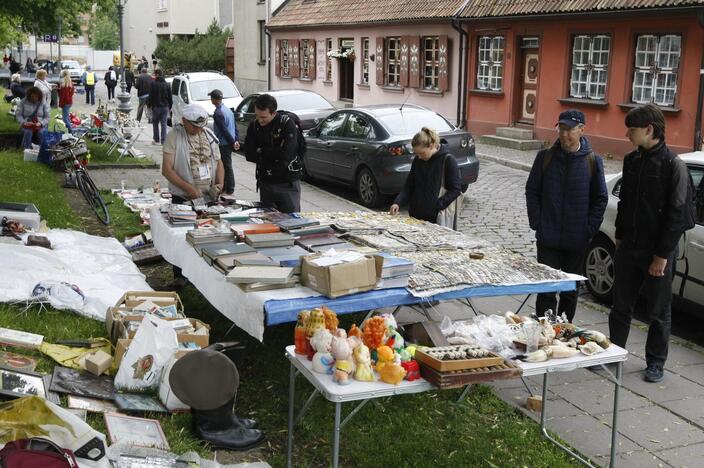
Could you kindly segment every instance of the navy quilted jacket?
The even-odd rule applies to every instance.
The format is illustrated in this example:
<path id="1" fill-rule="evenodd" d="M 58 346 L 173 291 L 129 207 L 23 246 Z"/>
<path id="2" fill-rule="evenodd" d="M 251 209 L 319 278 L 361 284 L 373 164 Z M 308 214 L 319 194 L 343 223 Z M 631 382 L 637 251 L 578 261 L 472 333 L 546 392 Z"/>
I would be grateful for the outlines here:
<path id="1" fill-rule="evenodd" d="M 542 150 L 537 154 L 526 184 L 526 199 L 530 228 L 536 231 L 537 242 L 541 245 L 557 249 L 572 251 L 583 251 L 601 224 L 608 200 L 602 158 L 596 155 L 593 176 L 590 176 L 588 156 L 592 150 L 587 139 L 582 136 L 580 149 L 574 153 L 567 153 L 563 151 L 558 140 L 555 144 L 554 155 L 543 172 L 543 160 L 548 150 Z"/>

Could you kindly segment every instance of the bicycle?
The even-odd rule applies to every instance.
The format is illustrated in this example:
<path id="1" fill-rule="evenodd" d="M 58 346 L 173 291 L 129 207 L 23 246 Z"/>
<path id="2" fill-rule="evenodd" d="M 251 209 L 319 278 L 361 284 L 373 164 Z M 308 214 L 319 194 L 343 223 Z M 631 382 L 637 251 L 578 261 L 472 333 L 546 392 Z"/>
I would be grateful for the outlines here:
<path id="1" fill-rule="evenodd" d="M 110 215 L 106 204 L 86 169 L 88 159 L 79 157 L 87 154 L 88 150 L 85 141 L 81 138 L 70 137 L 61 141 L 53 148 L 48 149 L 52 154 L 52 160 L 56 163 L 63 163 L 65 174 L 70 178 L 72 174 L 75 178 L 75 184 L 82 194 L 100 221 L 106 225 L 110 224 Z"/>

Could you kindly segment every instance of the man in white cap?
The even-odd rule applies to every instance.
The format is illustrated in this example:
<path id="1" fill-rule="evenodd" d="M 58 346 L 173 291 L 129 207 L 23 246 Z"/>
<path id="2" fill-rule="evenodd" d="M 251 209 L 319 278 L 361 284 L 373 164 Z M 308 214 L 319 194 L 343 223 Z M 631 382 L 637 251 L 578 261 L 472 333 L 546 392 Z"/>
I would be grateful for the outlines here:
<path id="1" fill-rule="evenodd" d="M 206 128 L 208 117 L 207 111 L 200 107 L 192 104 L 184 107 L 183 111 L 182 124 L 176 124 L 166 138 L 163 147 L 162 174 L 168 181 L 173 203 L 183 203 L 196 198 L 204 197 L 216 200 L 222 190 L 224 178 L 224 170 L 218 145 L 218 140 L 210 129 Z M 180 269 L 174 266 L 175 286 L 185 285 L 185 280 L 180 273 Z"/>

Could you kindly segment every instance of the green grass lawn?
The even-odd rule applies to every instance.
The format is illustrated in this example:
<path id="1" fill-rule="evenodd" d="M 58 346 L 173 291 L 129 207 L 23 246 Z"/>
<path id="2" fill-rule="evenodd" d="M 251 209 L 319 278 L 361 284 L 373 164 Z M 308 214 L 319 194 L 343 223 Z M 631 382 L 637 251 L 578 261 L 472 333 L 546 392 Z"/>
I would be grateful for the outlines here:
<path id="1" fill-rule="evenodd" d="M 459 389 L 377 399 L 360 410 L 343 430 L 340 457 L 342 466 L 372 467 L 389 466 L 426 467 L 431 466 L 467 466 L 500 467 L 506 466 L 561 467 L 574 466 L 575 461 L 540 437 L 537 425 L 497 397 L 489 386 L 476 386 L 459 406 L 454 404 L 460 393 Z M 267 327 L 263 345 L 238 329 L 224 337 L 231 323 L 209 304 L 195 288 L 188 286 L 180 292 L 188 316 L 200 319 L 211 325 L 211 342 L 239 340 L 248 347 L 234 356 L 242 379 L 236 407 L 239 416 L 256 418 L 267 435 L 267 442 L 254 453 L 277 467 L 286 465 L 289 364 L 284 355 L 284 347 L 293 342 L 293 324 Z M 0 157 L 3 183 L 0 187 L 0 200 L 27 201 L 35 203 L 50 226 L 82 229 L 80 220 L 70 209 L 53 173 L 43 165 L 23 162 L 18 152 L 1 152 Z M 43 334 L 50 343 L 58 339 L 106 337 L 105 324 L 67 311 L 39 311 L 35 309 L 22 314 L 23 306 L 0 304 L 0 326 Z M 333 405 L 319 397 L 295 431 L 294 466 L 329 466 L 332 450 Z M 190 416 L 186 414 L 146 416 L 159 419 L 173 451 L 177 453 L 192 450 L 212 459 L 212 450 L 189 433 Z M 137 215 L 129 212 L 115 195 L 104 194 L 112 216 L 111 232 L 119 238 L 139 231 Z M 312 388 L 300 375 L 297 380 L 296 408 L 301 407 Z M 36 353 L 29 353 L 39 359 L 38 371 L 50 373 L 54 362 Z M 102 415 L 90 413 L 88 421 L 96 430 L 105 431 Z M 170 280 L 170 268 L 162 266 L 150 277 L 165 282 Z M 364 318 L 362 313 L 339 317 L 344 328 Z M 343 408 L 343 418 L 350 412 L 354 404 L 345 404 Z"/>
<path id="2" fill-rule="evenodd" d="M 10 103 L 6 103 L 4 99 L 0 97 L 0 134 L 11 133 L 20 133 L 18 124 L 14 116 L 7 114 L 11 107 Z M 61 110 L 57 108 L 58 109 L 51 109 L 50 114 L 51 115 L 49 128 L 52 129 L 52 122 L 56 115 L 61 115 Z"/>
<path id="3" fill-rule="evenodd" d="M 109 142 L 102 145 L 92 142 L 94 141 L 87 140 L 87 144 L 91 155 L 90 164 L 96 165 L 107 164 L 134 165 L 147 165 L 155 163 L 151 158 L 136 158 L 130 155 L 126 155 L 118 160 L 119 154 L 119 150 L 114 150 L 109 156 L 107 153 L 110 148 L 110 144 Z"/>

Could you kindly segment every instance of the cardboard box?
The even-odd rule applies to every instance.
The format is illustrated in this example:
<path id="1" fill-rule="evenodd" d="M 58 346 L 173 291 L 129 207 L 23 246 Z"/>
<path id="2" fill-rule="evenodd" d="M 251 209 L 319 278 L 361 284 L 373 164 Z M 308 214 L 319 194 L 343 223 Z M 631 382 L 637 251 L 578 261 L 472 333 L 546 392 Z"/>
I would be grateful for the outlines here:
<path id="1" fill-rule="evenodd" d="M 176 292 L 148 291 L 127 291 L 118 301 L 115 306 L 109 307 L 106 313 L 106 329 L 111 341 L 115 344 L 119 338 L 126 338 L 120 332 L 117 323 L 123 320 L 139 319 L 143 315 L 132 315 L 128 312 L 146 300 L 148 300 L 161 307 L 175 305 L 180 318 L 186 318 L 183 314 L 184 308 L 179 296 Z"/>
<path id="2" fill-rule="evenodd" d="M 129 347 L 131 343 L 132 339 L 118 339 L 116 343 L 114 361 L 115 359 L 115 367 L 119 369 L 121 361 Z"/>
<path id="3" fill-rule="evenodd" d="M 112 363 L 112 356 L 104 351 L 100 350 L 88 356 L 85 361 L 85 369 L 89 372 L 97 376 L 99 376 L 104 372 L 111 367 Z"/>
<path id="4" fill-rule="evenodd" d="M 201 348 L 209 347 L 209 336 L 210 326 L 197 319 L 189 318 L 192 327 L 197 331 L 202 329 L 201 333 L 190 332 L 181 332 L 177 331 L 177 338 L 179 343 L 184 342 L 193 342 Z M 125 324 L 132 319 L 127 319 L 129 320 L 115 322 L 116 342 L 117 343 L 124 339 L 130 340 L 134 338 L 137 330 L 128 330 Z M 137 317 L 134 319 L 141 323 L 143 317 Z M 165 319 L 167 321 L 178 320 L 180 319 Z"/>
<path id="5" fill-rule="evenodd" d="M 302 258 L 301 273 L 302 284 L 331 298 L 335 298 L 349 294 L 366 291 L 373 289 L 381 275 L 383 263 L 383 257 L 377 256 L 367 256 L 357 261 L 325 266 L 318 266 L 310 262 L 323 255 L 317 254 Z"/>

